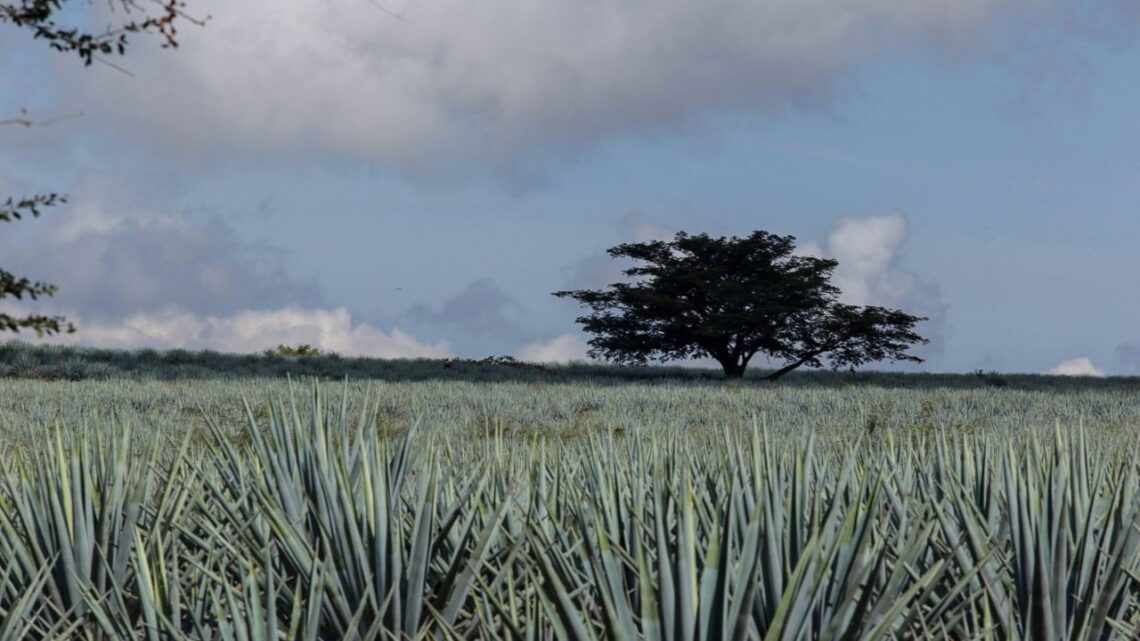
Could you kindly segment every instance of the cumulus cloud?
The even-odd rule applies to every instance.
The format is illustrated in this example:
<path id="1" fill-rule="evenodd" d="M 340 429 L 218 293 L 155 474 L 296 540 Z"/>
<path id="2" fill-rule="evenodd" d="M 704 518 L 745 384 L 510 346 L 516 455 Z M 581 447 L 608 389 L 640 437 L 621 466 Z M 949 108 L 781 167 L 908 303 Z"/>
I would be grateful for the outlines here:
<path id="1" fill-rule="evenodd" d="M 1071 376 L 1104 377 L 1105 375 L 1104 371 L 1094 366 L 1089 357 L 1080 357 L 1064 361 L 1044 373 L 1048 375 Z"/>
<path id="2" fill-rule="evenodd" d="M 589 360 L 587 353 L 589 347 L 579 334 L 563 334 L 548 340 L 532 342 L 523 346 L 516 352 L 515 356 L 519 361 L 532 362 L 563 363 L 575 361 L 584 361 Z"/>
<path id="3" fill-rule="evenodd" d="M 447 328 L 456 328 L 482 335 L 499 336 L 517 336 L 522 330 L 517 318 L 522 309 L 518 300 L 509 294 L 491 278 L 483 277 L 469 283 L 456 295 L 446 300 L 437 307 L 424 304 L 415 304 L 405 315 L 406 319 L 417 326 L 425 324 Z"/>
<path id="4" fill-rule="evenodd" d="M 797 249 L 798 254 L 834 258 L 838 263 L 831 282 L 841 290 L 841 301 L 850 304 L 900 308 L 909 313 L 929 318 L 917 330 L 931 342 L 927 345 L 916 347 L 913 352 L 925 358 L 941 355 L 947 307 L 937 282 L 921 280 L 898 265 L 898 254 L 908 237 L 907 219 L 900 212 L 885 215 L 842 218 L 835 223 L 823 244 L 813 241 L 802 243 Z"/>
<path id="5" fill-rule="evenodd" d="M 825 245 L 810 241 L 800 246 L 798 254 L 833 258 L 839 262 L 831 282 L 841 290 L 843 302 L 858 305 L 896 306 L 912 290 L 915 280 L 913 276 L 896 268 L 894 264 L 898 250 L 908 236 L 906 219 L 901 213 L 857 218 L 843 217 L 832 227 Z"/>
<path id="6" fill-rule="evenodd" d="M 307 305 L 321 305 L 322 295 L 316 284 L 289 276 L 285 266 L 286 252 L 240 239 L 219 217 L 199 218 L 150 207 L 120 195 L 116 180 L 90 179 L 71 194 L 71 203 L 23 230 L 25 236 L 0 239 L 6 269 L 59 285 L 60 289 L 52 303 L 52 307 L 93 319 L 111 319 L 173 307 L 197 314 L 229 314 L 245 309 L 275 308 L 303 301 Z"/>
<path id="7" fill-rule="evenodd" d="M 428 345 L 395 327 L 388 333 L 369 324 L 354 323 L 347 308 L 309 309 L 297 307 L 285 307 L 277 310 L 243 311 L 224 316 L 202 315 L 176 309 L 136 314 L 117 321 L 73 319 L 78 327 L 78 333 L 48 337 L 45 342 L 116 348 L 151 347 L 161 349 L 209 349 L 226 352 L 259 352 L 282 344 L 291 345 L 306 344 L 348 356 L 366 356 L 382 358 L 441 358 L 454 356 L 446 340 Z"/>
<path id="8" fill-rule="evenodd" d="M 600 288 L 626 279 L 623 270 L 628 268 L 629 263 L 617 260 L 607 254 L 605 250 L 598 250 L 561 269 L 566 276 L 567 287 L 571 289 L 585 289 Z M 675 234 L 659 224 L 653 221 L 641 210 L 632 210 L 622 215 L 612 227 L 612 245 L 630 242 L 648 242 L 656 240 L 671 240 Z"/>
<path id="9" fill-rule="evenodd" d="M 1114 359 L 1120 365 L 1123 370 L 1133 373 L 1140 372 L 1140 344 L 1125 342 L 1117 345 L 1114 350 Z"/>
<path id="10" fill-rule="evenodd" d="M 379 1 L 383 8 L 351 0 L 199 0 L 191 11 L 213 17 L 204 29 L 184 29 L 177 55 L 136 55 L 127 62 L 135 77 L 70 72 L 64 94 L 145 141 L 173 151 L 290 151 L 318 149 L 416 168 L 450 159 L 491 163 L 533 150 L 576 148 L 613 133 L 672 130 L 710 112 L 736 109 L 773 115 L 822 103 L 834 93 L 838 74 L 861 61 L 903 47 L 957 53 L 980 41 L 1007 12 L 1055 5 L 1060 0 L 959 0 L 955 2 L 913 2 L 909 0 L 711 0 L 641 0 L 581 3 L 569 0 L 523 3 L 507 0 Z"/>

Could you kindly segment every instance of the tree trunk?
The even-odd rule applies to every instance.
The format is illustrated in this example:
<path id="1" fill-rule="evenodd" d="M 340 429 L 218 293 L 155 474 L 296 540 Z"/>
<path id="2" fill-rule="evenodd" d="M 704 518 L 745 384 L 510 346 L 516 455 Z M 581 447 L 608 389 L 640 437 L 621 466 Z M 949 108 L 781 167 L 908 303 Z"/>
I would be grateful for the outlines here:
<path id="1" fill-rule="evenodd" d="M 798 368 L 806 363 L 810 360 L 826 352 L 825 349 L 820 351 L 811 353 L 792 363 L 788 364 L 766 376 L 763 380 L 768 382 L 772 382 L 782 377 L 786 374 Z"/>
<path id="2" fill-rule="evenodd" d="M 772 382 L 818 357 L 831 351 L 839 346 L 835 343 L 830 343 L 809 352 L 799 354 L 800 358 L 798 360 L 788 364 L 766 376 L 763 380 L 767 382 Z"/>
<path id="3" fill-rule="evenodd" d="M 726 379 L 742 379 L 746 368 L 746 364 L 733 361 L 722 361 L 721 363 Z"/>
<path id="4" fill-rule="evenodd" d="M 777 370 L 766 376 L 763 380 L 767 382 L 773 382 L 788 373 L 801 366 L 805 361 L 801 360 L 787 365 Z"/>

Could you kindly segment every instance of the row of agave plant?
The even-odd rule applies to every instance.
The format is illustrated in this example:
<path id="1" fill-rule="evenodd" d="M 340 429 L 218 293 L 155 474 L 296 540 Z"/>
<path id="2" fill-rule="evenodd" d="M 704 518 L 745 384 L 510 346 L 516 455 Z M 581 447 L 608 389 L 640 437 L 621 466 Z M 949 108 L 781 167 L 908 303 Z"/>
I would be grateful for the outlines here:
<path id="1" fill-rule="evenodd" d="M 953 639 L 1066 640 L 1133 639 L 1140 635 L 1140 464 L 1134 447 L 1108 447 L 1080 431 L 1023 439 L 1016 445 L 996 437 L 938 435 L 895 439 L 890 432 L 855 443 L 778 436 L 757 428 L 726 431 L 722 437 L 679 435 L 516 443 L 492 437 L 445 443 L 414 431 L 395 441 L 376 434 L 368 409 L 350 418 L 346 406 L 326 406 L 318 389 L 302 410 L 293 399 L 272 403 L 260 424 L 249 411 L 249 430 L 239 434 L 211 423 L 210 432 L 161 447 L 138 447 L 125 426 L 54 434 L 42 447 L 8 457 L 0 476 L 0 639 L 219 639 L 233 641 L 376 639 L 661 640 Z"/>

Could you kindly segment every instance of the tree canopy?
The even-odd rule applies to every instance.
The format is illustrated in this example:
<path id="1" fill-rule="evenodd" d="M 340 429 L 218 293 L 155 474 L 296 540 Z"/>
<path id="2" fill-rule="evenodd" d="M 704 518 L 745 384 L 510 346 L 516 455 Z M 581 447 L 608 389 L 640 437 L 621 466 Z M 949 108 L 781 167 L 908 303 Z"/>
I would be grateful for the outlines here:
<path id="1" fill-rule="evenodd" d="M 914 331 L 915 324 L 926 319 L 879 306 L 856 306 L 839 302 L 840 290 L 829 282 L 838 261 L 795 254 L 795 238 L 757 231 L 746 237 L 715 238 L 705 234 L 690 235 L 680 231 L 673 240 L 622 244 L 608 250 L 609 256 L 630 258 L 638 263 L 623 272 L 631 280 L 612 284 L 605 290 L 557 291 L 554 296 L 573 298 L 592 312 L 575 320 L 591 335 L 589 356 L 626 364 L 708 357 L 719 362 L 727 378 L 741 378 L 754 355 L 764 354 L 783 361 L 783 365 L 766 377 L 772 381 L 801 366 L 857 367 L 873 361 L 923 361 L 907 351 L 911 345 L 928 342 Z"/>
<path id="2" fill-rule="evenodd" d="M 81 19 L 83 13 L 69 10 L 69 5 L 81 4 L 75 0 L 21 0 L 17 2 L 0 2 L 0 23 L 28 31 L 57 51 L 76 54 L 87 66 L 105 56 L 125 54 L 131 35 L 149 34 L 159 36 L 163 47 L 177 47 L 177 24 L 180 20 L 201 23 L 184 13 L 184 3 L 176 0 L 141 3 L 136 0 L 118 0 L 110 5 L 122 11 L 123 20 L 102 30 L 92 30 L 63 18 Z M 27 216 L 38 217 L 42 209 L 67 202 L 66 197 L 55 192 L 19 197 L 9 197 L 0 204 L 0 222 L 11 222 Z M 74 326 L 63 317 L 31 314 L 22 318 L 0 312 L 0 332 L 29 329 L 40 335 L 74 331 Z M 57 289 L 54 285 L 30 280 L 0 268 L 0 298 L 35 299 L 53 295 Z M 20 117 L 0 118 L 0 125 L 29 127 L 37 122 L 21 110 Z"/>

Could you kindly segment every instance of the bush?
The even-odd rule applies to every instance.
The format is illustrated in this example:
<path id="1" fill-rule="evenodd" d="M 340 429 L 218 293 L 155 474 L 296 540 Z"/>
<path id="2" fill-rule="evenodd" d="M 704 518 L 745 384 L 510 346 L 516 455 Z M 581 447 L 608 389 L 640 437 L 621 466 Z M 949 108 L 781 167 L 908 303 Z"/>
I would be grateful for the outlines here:
<path id="1" fill-rule="evenodd" d="M 323 352 L 319 348 L 306 344 L 302 344 L 295 347 L 279 344 L 276 348 L 264 351 L 264 355 L 269 356 L 298 357 L 313 357 L 322 356 Z"/>
<path id="2" fill-rule="evenodd" d="M 981 369 L 977 369 L 974 374 L 977 378 L 981 379 L 986 385 L 994 387 L 1005 387 L 1009 385 L 1009 381 L 998 373 L 996 372 L 986 372 Z"/>

